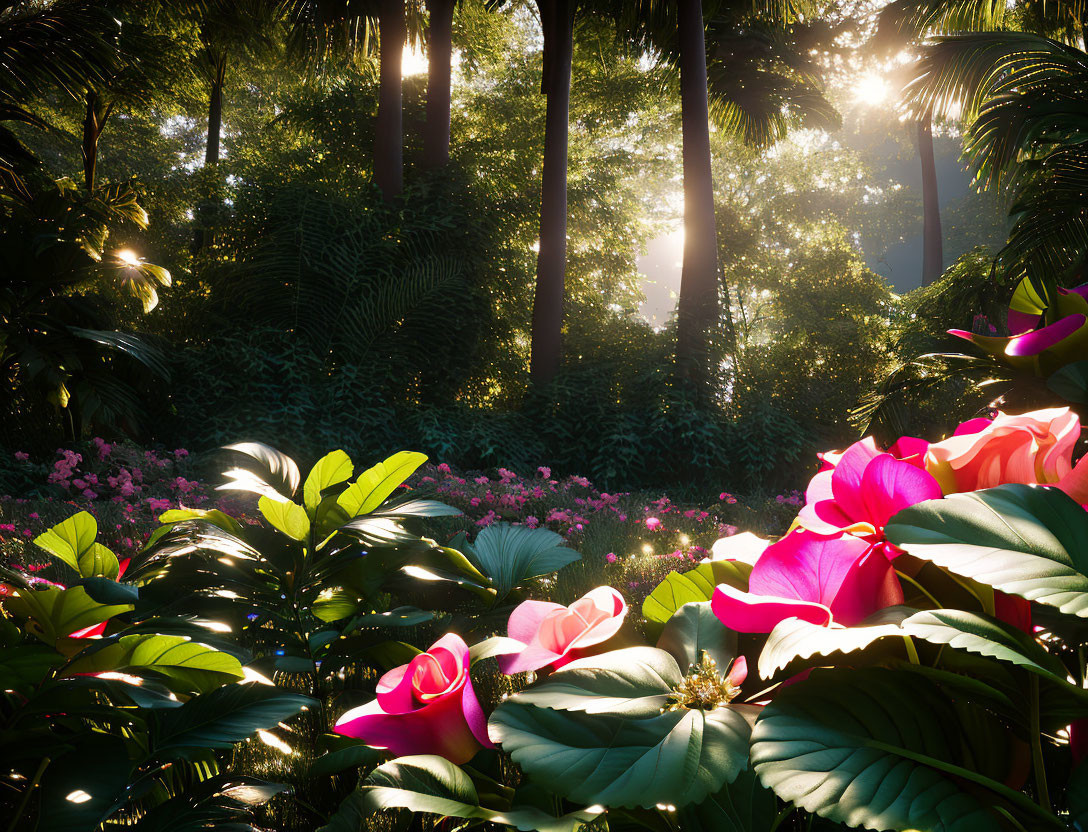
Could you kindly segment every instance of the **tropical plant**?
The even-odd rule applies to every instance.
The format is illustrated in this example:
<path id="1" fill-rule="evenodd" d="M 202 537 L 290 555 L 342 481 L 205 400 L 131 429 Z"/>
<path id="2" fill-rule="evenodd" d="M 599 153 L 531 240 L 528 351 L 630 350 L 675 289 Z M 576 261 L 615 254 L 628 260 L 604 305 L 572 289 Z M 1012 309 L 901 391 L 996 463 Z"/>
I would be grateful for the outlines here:
<path id="1" fill-rule="evenodd" d="M 145 338 L 114 330 L 108 297 L 128 294 L 139 300 L 145 313 L 158 303 L 157 287 L 171 285 L 168 271 L 143 260 L 130 250 L 107 251 L 111 233 L 126 225 L 144 229 L 148 220 L 132 184 L 116 184 L 82 192 L 69 179 L 48 184 L 32 196 L 12 196 L 0 202 L 0 267 L 5 277 L 0 293 L 0 363 L 11 400 L 22 399 L 24 407 L 33 407 L 36 401 L 46 400 L 64 413 L 68 435 L 75 438 L 95 423 L 113 424 L 127 418 L 134 425 L 142 410 L 135 388 L 117 371 L 124 361 L 132 359 L 163 378 L 169 376 L 162 354 Z"/>
<path id="2" fill-rule="evenodd" d="M 134 610 L 142 603 L 140 587 L 124 576 L 126 564 L 98 541 L 95 517 L 83 511 L 40 535 L 34 542 L 51 555 L 67 586 L 4 569 L 0 574 L 0 664 L 4 669 L 4 690 L 0 697 L 0 747 L 9 770 L 0 800 L 8 830 L 97 829 L 103 824 L 124 824 L 148 832 L 200 828 L 212 822 L 250 831 L 244 820 L 253 808 L 286 790 L 284 786 L 232 771 L 228 751 L 260 730 L 269 729 L 314 703 L 307 697 L 249 680 L 244 653 L 234 648 L 225 651 L 201 642 L 199 633 L 214 642 L 214 629 L 196 627 L 193 637 L 159 630 L 138 618 Z"/>

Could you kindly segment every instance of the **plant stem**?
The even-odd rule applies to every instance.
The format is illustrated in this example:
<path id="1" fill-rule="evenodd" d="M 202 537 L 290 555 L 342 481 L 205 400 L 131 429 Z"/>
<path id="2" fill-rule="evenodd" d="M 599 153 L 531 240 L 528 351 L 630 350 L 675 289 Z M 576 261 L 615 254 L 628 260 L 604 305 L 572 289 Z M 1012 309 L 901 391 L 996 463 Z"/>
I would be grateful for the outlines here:
<path id="1" fill-rule="evenodd" d="M 29 801 L 32 794 L 37 787 L 44 772 L 50 762 L 50 758 L 46 757 L 41 761 L 35 774 L 31 782 L 27 788 L 9 825 L 6 832 L 14 832 L 19 821 Z"/>
<path id="2" fill-rule="evenodd" d="M 904 643 L 908 657 L 912 664 L 919 665 L 921 664 L 919 656 L 916 648 L 911 637 L 909 636 L 904 636 Z"/>
<path id="3" fill-rule="evenodd" d="M 1030 673 L 1029 683 L 1030 703 L 1030 727 L 1033 764 L 1038 802 L 1043 809 L 1049 812 L 1051 808 L 1046 778 L 1042 749 L 1040 722 L 1040 709 L 1039 676 Z"/>

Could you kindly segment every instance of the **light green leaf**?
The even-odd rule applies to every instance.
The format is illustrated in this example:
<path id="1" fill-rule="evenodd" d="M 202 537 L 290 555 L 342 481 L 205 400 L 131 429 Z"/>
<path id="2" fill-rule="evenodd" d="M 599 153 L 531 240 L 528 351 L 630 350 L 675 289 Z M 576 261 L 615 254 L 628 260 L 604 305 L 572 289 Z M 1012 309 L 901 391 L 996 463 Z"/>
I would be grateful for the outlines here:
<path id="1" fill-rule="evenodd" d="M 65 670 L 65 675 L 72 676 L 83 673 L 97 673 L 109 671 L 125 671 L 135 673 L 151 671 L 166 677 L 175 684 L 186 690 L 207 691 L 241 678 L 244 674 L 240 663 L 235 657 L 181 636 L 150 634 L 121 636 L 116 642 L 74 660 Z"/>
<path id="2" fill-rule="evenodd" d="M 483 807 L 475 785 L 464 771 L 443 758 L 431 755 L 413 755 L 399 758 L 383 764 L 368 775 L 359 790 L 349 797 L 338 814 L 347 816 L 323 828 L 325 832 L 362 828 L 359 824 L 378 811 L 386 809 L 406 809 L 413 812 L 488 822 L 511 827 L 528 832 L 576 832 L 602 813 L 602 808 L 581 810 L 556 818 L 535 807 L 513 807 L 507 810 L 497 810 Z"/>
<path id="3" fill-rule="evenodd" d="M 671 655 L 655 648 L 629 648 L 574 662 L 536 685 L 505 700 L 492 714 L 488 731 L 531 778 L 572 801 L 610 806 L 654 808 L 658 803 L 679 807 L 700 801 L 732 780 L 746 767 L 750 727 L 759 709 L 751 706 L 723 705 L 709 711 L 690 709 L 660 711 L 672 689 L 683 677 Z"/>
<path id="4" fill-rule="evenodd" d="M 652 635 L 659 634 L 663 626 L 683 604 L 710 601 L 717 584 L 728 584 L 744 591 L 748 590 L 748 579 L 752 569 L 750 565 L 737 561 L 722 560 L 703 563 L 685 573 L 671 572 L 644 600 L 642 612 L 648 623 L 647 632 Z"/>
<path id="5" fill-rule="evenodd" d="M 322 492 L 326 489 L 350 479 L 354 470 L 350 457 L 342 450 L 336 450 L 323 457 L 314 465 L 306 479 L 303 488 L 304 504 L 311 517 L 316 510 L 321 501 Z"/>
<path id="6" fill-rule="evenodd" d="M 263 495 L 258 502 L 258 508 L 271 525 L 284 534 L 297 541 L 305 541 L 309 533 L 310 523 L 305 509 L 291 501 L 278 501 Z"/>
<path id="7" fill-rule="evenodd" d="M 526 648 L 523 643 L 515 639 L 499 636 L 493 636 L 470 647 L 470 663 L 474 664 L 487 658 L 518 652 Z"/>
<path id="8" fill-rule="evenodd" d="M 1001 828 L 999 817 L 991 807 L 999 800 L 1031 819 L 1033 829 L 1063 829 L 1062 823 L 1023 795 L 962 765 L 964 749 L 970 747 L 956 710 L 936 685 L 922 676 L 878 668 L 850 670 L 817 670 L 806 681 L 784 688 L 762 712 L 752 733 L 751 761 L 762 782 L 783 799 L 831 821 L 881 830 L 941 830 L 945 832 L 969 832 Z M 970 791 L 962 785 L 966 780 L 974 786 Z"/>
<path id="9" fill-rule="evenodd" d="M 428 459 L 425 454 L 403 451 L 397 453 L 359 475 L 356 481 L 338 496 L 337 502 L 350 518 L 354 518 L 374 511 L 421 465 Z"/>
<path id="10" fill-rule="evenodd" d="M 103 577 L 114 579 L 118 578 L 119 568 L 117 557 L 107 548 L 96 542 L 98 528 L 95 518 L 88 512 L 82 511 L 63 521 L 35 538 L 35 544 L 72 567 L 83 577 Z"/>
<path id="11" fill-rule="evenodd" d="M 51 588 L 30 591 L 19 589 L 5 600 L 5 606 L 16 616 L 32 619 L 34 624 L 28 629 L 49 645 L 53 646 L 75 632 L 107 621 L 114 616 L 132 610 L 133 605 L 103 605 L 94 600 L 83 587 L 73 587 L 65 589 Z"/>
<path id="12" fill-rule="evenodd" d="M 1088 617 L 1088 512 L 1062 492 L 1054 488 L 1016 484 L 1008 484 L 981 491 L 951 495 L 942 499 L 926 501 L 900 511 L 884 529 L 889 540 L 909 554 L 935 563 L 956 574 L 1078 617 Z"/>

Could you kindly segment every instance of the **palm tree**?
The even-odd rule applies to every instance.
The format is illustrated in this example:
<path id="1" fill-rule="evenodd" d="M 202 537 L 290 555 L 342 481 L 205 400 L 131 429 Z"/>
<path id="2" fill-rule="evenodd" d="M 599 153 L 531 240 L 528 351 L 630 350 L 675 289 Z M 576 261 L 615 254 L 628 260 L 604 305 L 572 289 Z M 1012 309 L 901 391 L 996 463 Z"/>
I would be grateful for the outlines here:
<path id="1" fill-rule="evenodd" d="M 943 271 L 943 242 L 938 187 L 932 131 L 932 111 L 925 111 L 916 123 L 918 150 L 922 176 L 923 216 L 923 252 L 922 285 L 929 285 L 939 278 Z"/>
<path id="2" fill-rule="evenodd" d="M 567 252 L 567 161 L 570 93 L 573 44 L 574 0 L 537 0 L 544 38 L 542 92 L 546 97 L 545 133 L 541 199 L 539 249 L 537 261 L 537 276 L 532 315 L 530 378 L 535 386 L 545 385 L 554 378 L 560 366 Z"/>
<path id="3" fill-rule="evenodd" d="M 801 122 L 825 127 L 838 123 L 838 116 L 819 91 L 804 41 L 816 31 L 791 20 L 776 0 L 754 5 L 744 0 L 711 0 L 705 5 L 699 0 L 640 0 L 632 3 L 615 0 L 611 5 L 622 34 L 666 57 L 680 72 L 685 238 L 679 302 L 677 308 L 677 373 L 704 394 L 711 376 L 711 336 L 719 321 L 719 282 L 709 126 L 711 116 L 720 129 L 756 146 L 773 143 Z"/>
<path id="4" fill-rule="evenodd" d="M 427 39 L 428 69 L 426 108 L 426 119 L 424 131 L 423 166 L 433 169 L 443 167 L 449 161 L 450 128 L 452 43 L 452 23 L 457 0 L 428 0 L 429 21 Z"/>
<path id="5" fill-rule="evenodd" d="M 912 112 L 959 112 L 966 125 L 963 149 L 978 183 L 1005 191 L 1013 207 L 1014 224 L 1007 244 L 997 261 L 1008 275 L 1032 276 L 1044 294 L 1058 275 L 1083 272 L 1088 256 L 1088 223 L 1082 210 L 1088 181 L 1088 152 L 1078 138 L 1088 114 L 1082 93 L 1088 83 L 1088 56 L 1081 45 L 1087 12 L 1082 4 L 1040 4 L 1027 2 L 1012 9 L 996 2 L 967 4 L 973 11 L 971 16 L 937 15 L 938 4 L 922 4 L 913 14 L 939 35 L 922 48 L 914 79 L 905 91 Z M 1003 29 L 1012 20 L 1022 31 Z M 961 31 L 996 27 L 997 31 Z"/>

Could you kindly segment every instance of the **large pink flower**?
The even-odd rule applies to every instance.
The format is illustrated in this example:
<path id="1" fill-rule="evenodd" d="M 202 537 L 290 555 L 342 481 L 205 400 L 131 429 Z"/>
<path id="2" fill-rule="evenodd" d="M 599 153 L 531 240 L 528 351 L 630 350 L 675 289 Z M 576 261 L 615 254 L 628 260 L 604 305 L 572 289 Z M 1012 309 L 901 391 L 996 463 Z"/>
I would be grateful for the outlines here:
<path id="1" fill-rule="evenodd" d="M 760 633 L 770 632 L 780 621 L 794 617 L 821 626 L 855 626 L 877 610 L 903 602 L 902 589 L 889 562 L 878 547 L 850 534 L 825 536 L 802 530 L 791 533 L 766 549 L 755 565 L 750 576 L 748 593 L 725 584 L 716 587 L 712 600 L 712 610 L 727 627 L 737 632 Z"/>
<path id="2" fill-rule="evenodd" d="M 442 756 L 456 764 L 468 762 L 482 746 L 493 747 L 487 736 L 486 719 L 471 684 L 469 647 L 458 635 L 447 634 L 410 662 L 387 672 L 377 683 L 377 698 L 373 702 L 346 712 L 335 725 L 334 732 L 360 739 L 372 746 L 391 749 L 396 755 L 433 754 Z"/>
<path id="3" fill-rule="evenodd" d="M 942 497 L 941 485 L 923 469 L 928 444 L 924 440 L 903 437 L 887 452 L 881 451 L 871 436 L 853 444 L 842 454 L 822 454 L 823 469 L 812 478 L 806 493 L 806 504 L 798 514 L 798 525 L 825 536 L 847 532 L 883 546 L 889 558 L 900 553 L 884 541 L 883 528 L 898 511 L 922 501 Z"/>
<path id="4" fill-rule="evenodd" d="M 974 419 L 960 425 L 952 437 L 930 445 L 926 457 L 926 468 L 940 483 L 945 493 L 974 491 L 1008 483 L 1025 483 L 1058 484 L 1070 474 L 1072 453 L 1081 431 L 1079 417 L 1068 408 L 1053 408 L 1017 415 L 1000 413 L 992 421 L 984 418 Z"/>
<path id="5" fill-rule="evenodd" d="M 603 586 L 592 590 L 568 607 L 556 603 L 530 600 L 519 604 L 511 614 L 508 624 L 509 637 L 524 644 L 524 648 L 519 652 L 498 656 L 499 667 L 505 675 L 548 667 L 558 668 L 583 655 L 586 649 L 602 643 L 611 638 L 619 631 L 627 611 L 627 606 L 622 596 L 613 587 Z"/>

